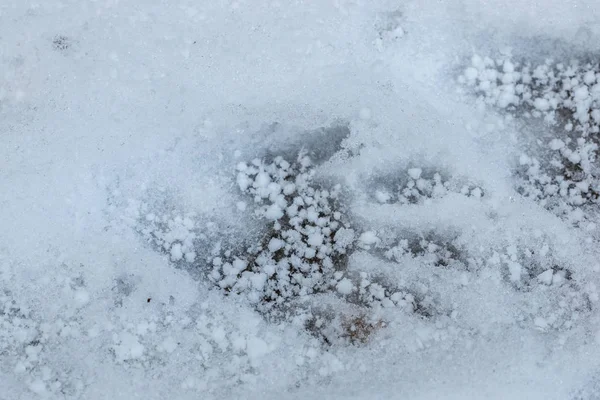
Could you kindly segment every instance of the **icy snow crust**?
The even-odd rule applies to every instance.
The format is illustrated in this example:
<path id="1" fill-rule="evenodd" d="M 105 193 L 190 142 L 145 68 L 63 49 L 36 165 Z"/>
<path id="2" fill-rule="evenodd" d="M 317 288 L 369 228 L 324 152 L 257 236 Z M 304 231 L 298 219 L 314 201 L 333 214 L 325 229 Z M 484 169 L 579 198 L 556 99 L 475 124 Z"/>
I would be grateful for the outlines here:
<path id="1" fill-rule="evenodd" d="M 600 397 L 598 290 L 599 285 L 598 138 L 600 100 L 595 1 L 514 2 L 510 1 L 389 1 L 279 2 L 245 1 L 111 2 L 5 0 L 0 5 L 0 265 L 0 399 L 133 399 L 261 398 L 396 399 L 466 398 L 593 399 Z"/>

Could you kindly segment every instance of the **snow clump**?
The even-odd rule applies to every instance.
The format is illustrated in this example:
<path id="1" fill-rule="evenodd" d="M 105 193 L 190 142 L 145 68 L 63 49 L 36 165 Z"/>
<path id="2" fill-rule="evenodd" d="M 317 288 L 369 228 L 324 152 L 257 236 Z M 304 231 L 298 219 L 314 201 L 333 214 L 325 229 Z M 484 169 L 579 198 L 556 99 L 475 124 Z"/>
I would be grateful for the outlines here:
<path id="1" fill-rule="evenodd" d="M 194 214 L 185 215 L 183 216 L 179 214 L 171 215 L 167 213 L 163 215 L 157 215 L 154 213 L 147 213 L 144 218 L 143 225 L 137 230 L 145 237 L 147 241 L 160 248 L 170 256 L 172 262 L 184 261 L 191 264 L 196 258 L 195 243 L 198 237 L 196 232 L 197 228 Z M 142 204 L 139 208 L 144 209 L 146 205 Z"/>
<path id="2" fill-rule="evenodd" d="M 363 315 L 375 315 L 380 308 L 397 307 L 411 313 L 424 308 L 423 301 L 406 289 L 398 287 L 387 280 L 375 279 L 365 272 L 348 270 L 348 260 L 353 251 L 376 251 L 384 245 L 375 231 L 356 232 L 345 216 L 339 200 L 341 184 L 325 190 L 314 183 L 315 171 L 313 160 L 301 151 L 295 162 L 291 163 L 279 156 L 268 162 L 256 159 L 249 163 L 237 163 L 235 180 L 242 193 L 251 199 L 236 203 L 238 210 L 266 222 L 266 233 L 252 241 L 249 247 L 231 246 L 222 242 L 222 231 L 216 222 L 203 222 L 195 213 L 159 212 L 150 204 L 140 202 L 129 206 L 131 217 L 138 221 L 136 230 L 151 244 L 169 257 L 171 262 L 189 267 L 198 267 L 204 277 L 211 281 L 226 294 L 240 296 L 267 318 L 299 318 L 308 321 L 317 317 L 307 304 L 318 294 L 328 294 L 343 299 L 348 306 L 360 309 Z M 142 342 L 137 345 L 134 337 L 126 335 L 115 340 L 114 351 L 119 361 L 145 357 L 146 345 Z M 330 334 L 324 343 L 333 344 L 332 340 L 347 337 L 341 321 L 350 317 L 341 312 L 335 336 Z M 322 328 L 332 330 L 326 323 Z M 418 172 L 415 168 L 411 173 L 416 176 Z"/>
<path id="3" fill-rule="evenodd" d="M 248 249 L 246 254 L 231 254 L 213 258 L 210 278 L 221 288 L 227 292 L 243 295 L 260 310 L 269 311 L 295 297 L 331 290 L 338 283 L 332 280 L 335 271 L 343 268 L 343 259 L 354 239 L 354 231 L 335 208 L 341 188 L 338 184 L 330 190 L 316 188 L 312 183 L 314 172 L 310 158 L 301 152 L 295 163 L 290 163 L 278 156 L 269 164 L 257 158 L 250 163 L 238 163 L 237 184 L 242 192 L 252 197 L 256 206 L 255 215 L 270 222 L 269 232 L 262 242 Z M 342 284 L 341 292 L 347 291 L 347 285 Z"/>
<path id="4" fill-rule="evenodd" d="M 564 128 L 568 131 L 575 130 L 586 135 L 600 132 L 600 81 L 600 65 L 588 63 L 583 65 L 574 60 L 569 64 L 553 62 L 549 60 L 542 64 L 536 65 L 529 63 L 520 64 L 508 58 L 500 60 L 474 55 L 471 60 L 471 64 L 459 78 L 460 82 L 472 88 L 484 104 L 510 110 L 523 110 L 525 116 L 543 117 L 545 121 L 555 124 L 558 116 L 565 117 Z"/>
<path id="5" fill-rule="evenodd" d="M 519 156 L 517 171 L 517 189 L 523 196 L 535 199 L 542 206 L 576 224 L 588 219 L 591 214 L 580 210 L 582 206 L 597 204 L 600 196 L 600 172 L 597 165 L 598 137 L 600 130 L 600 65 L 575 61 L 568 63 L 555 63 L 550 60 L 538 65 L 527 63 L 520 64 L 508 58 L 497 60 L 476 55 L 471 58 L 471 64 L 459 78 L 460 82 L 471 88 L 481 103 L 516 113 L 526 118 L 541 118 L 551 126 L 555 127 L 554 135 L 536 155 L 526 151 Z"/>
<path id="6" fill-rule="evenodd" d="M 402 184 L 388 190 L 384 188 L 376 188 L 374 195 L 375 199 L 380 203 L 421 204 L 428 202 L 431 199 L 441 198 L 450 193 L 457 193 L 469 197 L 480 198 L 484 196 L 484 191 L 479 186 L 472 184 L 460 184 L 456 181 L 452 180 L 445 180 L 439 172 L 427 173 L 421 168 L 410 168 L 406 170 L 406 181 Z"/>
<path id="7" fill-rule="evenodd" d="M 560 198 L 566 205 L 575 206 L 597 203 L 600 196 L 600 181 L 597 177 L 596 157 L 598 145 L 580 138 L 573 143 L 568 137 L 563 140 L 554 138 L 548 145 L 549 152 L 546 156 L 546 162 L 538 158 L 524 153 L 519 158 L 519 169 L 523 175 L 518 190 L 527 197 L 531 197 L 539 201 L 542 206 L 552 209 L 561 206 L 554 198 Z"/>
<path id="8" fill-rule="evenodd" d="M 237 165 L 237 182 L 241 191 L 254 199 L 256 216 L 270 222 L 270 230 L 259 245 L 249 248 L 245 254 L 234 254 L 229 250 L 221 257 L 215 257 L 212 261 L 213 268 L 210 277 L 221 288 L 230 294 L 244 295 L 260 311 L 271 316 L 278 316 L 295 299 L 306 300 L 311 295 L 322 293 L 334 293 L 344 298 L 346 302 L 374 312 L 381 307 L 398 307 L 413 313 L 419 306 L 415 298 L 408 291 L 396 288 L 391 283 L 374 283 L 366 272 L 350 273 L 347 267 L 347 260 L 350 253 L 356 250 L 369 250 L 381 242 L 375 231 L 366 231 L 359 235 L 345 218 L 339 200 L 341 185 L 335 185 L 332 190 L 320 189 L 313 182 L 315 172 L 311 159 L 301 152 L 295 163 L 290 163 L 278 156 L 270 164 L 256 158 L 250 164 L 242 163 Z"/>

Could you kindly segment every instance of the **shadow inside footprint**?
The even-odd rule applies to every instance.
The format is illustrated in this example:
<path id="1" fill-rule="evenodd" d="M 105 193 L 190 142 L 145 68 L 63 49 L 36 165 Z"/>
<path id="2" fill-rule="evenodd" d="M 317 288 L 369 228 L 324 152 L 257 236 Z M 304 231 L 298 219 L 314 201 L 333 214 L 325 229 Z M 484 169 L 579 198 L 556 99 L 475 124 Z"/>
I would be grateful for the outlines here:
<path id="1" fill-rule="evenodd" d="M 291 135 L 286 127 L 280 124 L 273 124 L 271 128 L 272 130 L 272 135 L 277 135 L 275 142 L 266 152 L 265 157 L 267 161 L 272 161 L 276 156 L 281 156 L 285 159 L 291 161 L 295 159 L 302 150 L 310 159 L 314 165 L 320 165 L 326 162 L 330 159 L 339 151 L 343 148 L 342 144 L 345 139 L 350 136 L 351 132 L 348 124 L 339 124 Z M 281 136 L 285 137 L 285 141 L 279 140 Z"/>

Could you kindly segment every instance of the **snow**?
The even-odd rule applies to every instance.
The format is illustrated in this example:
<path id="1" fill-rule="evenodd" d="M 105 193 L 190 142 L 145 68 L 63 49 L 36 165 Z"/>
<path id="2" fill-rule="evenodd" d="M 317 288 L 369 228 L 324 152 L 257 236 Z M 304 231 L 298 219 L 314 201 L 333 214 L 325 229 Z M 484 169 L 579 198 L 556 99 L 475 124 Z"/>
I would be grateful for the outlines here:
<path id="1" fill-rule="evenodd" d="M 268 247 L 269 251 L 274 252 L 275 252 L 279 250 L 283 247 L 284 247 L 285 243 L 283 240 L 272 238 L 269 242 Z"/>
<path id="2" fill-rule="evenodd" d="M 171 337 L 167 337 L 161 344 L 160 346 L 161 350 L 165 351 L 168 353 L 173 353 L 177 347 L 177 344 L 175 340 Z"/>
<path id="3" fill-rule="evenodd" d="M 379 201 L 381 203 L 387 203 L 392 197 L 389 193 L 380 191 L 376 191 L 375 196 L 378 202 Z"/>
<path id="4" fill-rule="evenodd" d="M 371 231 L 368 231 L 363 233 L 359 236 L 358 241 L 363 247 L 368 247 L 379 242 L 380 240 L 375 232 Z"/>
<path id="5" fill-rule="evenodd" d="M 552 284 L 553 272 L 552 270 L 547 270 L 542 273 L 543 274 L 538 275 L 538 280 L 546 285 L 550 285 Z"/>
<path id="6" fill-rule="evenodd" d="M 119 335 L 115 334 L 112 340 L 116 343 L 113 347 L 115 354 L 117 362 L 123 362 L 129 360 L 141 358 L 144 353 L 145 349 L 143 345 L 139 342 L 137 336 L 128 332 L 124 332 Z"/>
<path id="7" fill-rule="evenodd" d="M 550 103 L 547 99 L 541 98 L 536 98 L 534 101 L 534 107 L 539 110 L 542 111 L 547 111 L 550 107 Z"/>
<path id="8" fill-rule="evenodd" d="M 352 283 L 349 279 L 345 278 L 339 282 L 336 286 L 338 292 L 343 295 L 347 295 L 351 294 L 354 289 L 354 287 Z"/>
<path id="9" fill-rule="evenodd" d="M 359 115 L 361 119 L 366 120 L 367 120 L 371 119 L 372 115 L 372 110 L 368 108 L 362 108 L 360 111 Z"/>
<path id="10" fill-rule="evenodd" d="M 75 300 L 78 304 L 78 305 L 82 306 L 89 302 L 90 300 L 90 296 L 88 292 L 82 289 L 78 289 L 77 291 L 76 289 L 74 296 Z"/>
<path id="11" fill-rule="evenodd" d="M 412 168 L 408 170 L 408 174 L 412 179 L 417 180 L 421 177 L 422 171 L 420 168 Z"/>
<path id="12" fill-rule="evenodd" d="M 182 248 L 181 244 L 177 243 L 172 246 L 170 252 L 172 261 L 176 261 L 180 260 L 183 256 Z"/>
<path id="13" fill-rule="evenodd" d="M 598 7 L 590 0 L 532 2 L 459 0 L 443 2 L 406 1 L 264 2 L 258 1 L 96 2 L 8 0 L 0 5 L 0 128 L 0 386 L 6 399 L 323 398 L 387 399 L 472 398 L 592 399 L 599 397 L 599 199 L 600 70 L 597 63 Z"/>
<path id="14" fill-rule="evenodd" d="M 558 139 L 552 139 L 554 140 L 550 141 L 549 146 L 552 150 L 556 151 L 562 149 L 564 146 L 565 148 L 565 144 L 562 140 Z M 523 163 L 526 164 L 527 162 Z"/>
<path id="15" fill-rule="evenodd" d="M 266 209 L 265 213 L 265 217 L 271 220 L 277 220 L 281 218 L 284 214 L 282 209 L 276 204 L 272 204 Z"/>
<path id="16" fill-rule="evenodd" d="M 514 262 L 509 262 L 508 265 L 510 276 L 511 281 L 515 282 L 519 282 L 521 279 L 522 270 L 522 266 L 518 263 Z"/>
<path id="17" fill-rule="evenodd" d="M 257 364 L 260 358 L 265 356 L 269 352 L 269 348 L 266 342 L 259 338 L 254 337 L 247 340 L 247 354 L 250 359 L 251 363 Z"/>

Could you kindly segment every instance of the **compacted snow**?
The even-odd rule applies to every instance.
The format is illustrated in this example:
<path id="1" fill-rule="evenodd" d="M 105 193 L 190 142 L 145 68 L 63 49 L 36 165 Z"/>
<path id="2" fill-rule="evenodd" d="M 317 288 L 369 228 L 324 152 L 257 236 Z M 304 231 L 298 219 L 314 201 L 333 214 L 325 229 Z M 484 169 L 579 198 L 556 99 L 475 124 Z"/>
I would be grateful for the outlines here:
<path id="1" fill-rule="evenodd" d="M 507 0 L 305 1 L 48 1 L 2 0 L 0 8 L 0 400 L 33 399 L 596 399 L 600 398 L 600 138 L 600 11 L 594 1 L 519 2 Z"/>

